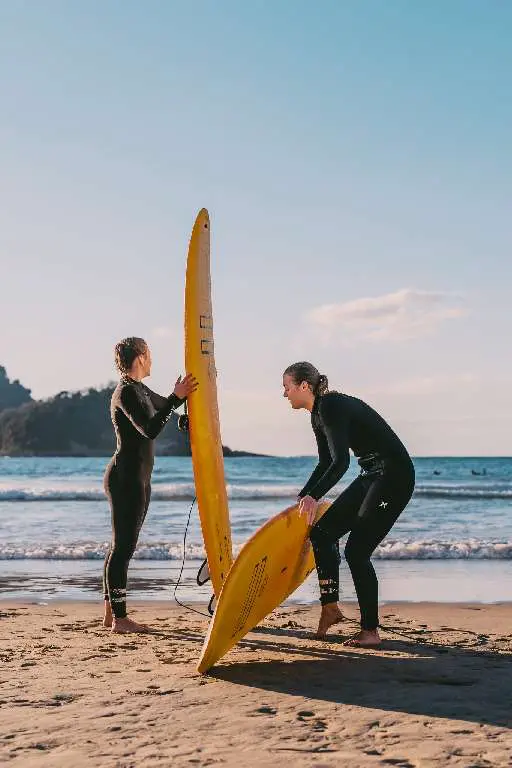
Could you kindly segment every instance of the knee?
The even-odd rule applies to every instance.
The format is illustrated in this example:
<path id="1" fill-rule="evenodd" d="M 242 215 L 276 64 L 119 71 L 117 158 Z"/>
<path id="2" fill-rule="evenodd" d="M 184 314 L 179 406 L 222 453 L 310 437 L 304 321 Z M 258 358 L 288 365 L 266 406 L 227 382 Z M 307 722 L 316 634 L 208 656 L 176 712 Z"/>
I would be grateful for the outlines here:
<path id="1" fill-rule="evenodd" d="M 108 560 L 108 566 L 110 567 L 118 565 L 119 563 L 123 564 L 129 561 L 133 555 L 135 550 L 135 545 L 128 544 L 115 544 L 112 548 L 110 556 Z"/>

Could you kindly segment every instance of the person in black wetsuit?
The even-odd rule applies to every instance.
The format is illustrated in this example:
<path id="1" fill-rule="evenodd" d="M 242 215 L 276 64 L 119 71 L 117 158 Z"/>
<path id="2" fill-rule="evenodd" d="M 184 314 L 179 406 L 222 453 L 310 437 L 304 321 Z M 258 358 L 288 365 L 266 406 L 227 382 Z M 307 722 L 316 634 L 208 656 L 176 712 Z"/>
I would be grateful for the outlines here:
<path id="1" fill-rule="evenodd" d="M 345 556 L 350 568 L 359 604 L 361 617 L 361 632 L 346 644 L 375 648 L 380 642 L 378 630 L 378 582 L 370 557 L 378 545 L 388 533 L 412 496 L 415 480 L 413 463 L 405 447 L 392 429 L 376 411 L 360 399 L 336 392 L 328 392 L 328 380 L 311 363 L 299 362 L 288 367 L 283 374 L 284 395 L 294 409 L 305 408 L 311 412 L 311 421 L 318 447 L 319 461 L 312 474 L 300 492 L 300 513 L 306 515 L 310 526 L 314 522 L 319 501 L 342 478 L 350 464 L 350 448 L 358 459 L 362 472 L 335 500 L 326 512 L 312 527 L 310 533 L 317 569 L 322 609 L 316 637 L 324 638 L 330 626 L 344 619 L 339 606 L 339 539 L 350 531 L 345 550 Z"/>
<path id="2" fill-rule="evenodd" d="M 151 491 L 150 483 L 154 460 L 154 441 L 169 419 L 172 411 L 183 403 L 187 396 L 197 388 L 197 382 L 191 374 L 187 374 L 183 380 L 179 376 L 171 396 L 165 397 L 153 392 L 141 380 L 151 374 L 151 354 L 145 340 L 135 337 L 128 337 L 115 346 L 115 363 L 122 377 L 111 398 L 111 415 L 117 442 L 116 452 L 105 470 L 104 487 L 111 507 L 112 523 L 112 542 L 104 562 L 104 597 L 105 605 L 104 626 L 111 627 L 113 632 L 145 632 L 148 628 L 128 618 L 126 610 L 126 590 L 128 565 L 135 550 L 139 534 L 149 506 Z"/>

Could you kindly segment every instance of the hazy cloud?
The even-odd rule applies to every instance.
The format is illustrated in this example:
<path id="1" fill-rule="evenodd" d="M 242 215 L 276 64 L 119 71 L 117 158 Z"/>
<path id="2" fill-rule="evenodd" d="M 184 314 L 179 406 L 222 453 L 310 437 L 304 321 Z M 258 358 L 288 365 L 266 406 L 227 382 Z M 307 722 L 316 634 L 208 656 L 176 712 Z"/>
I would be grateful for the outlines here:
<path id="1" fill-rule="evenodd" d="M 462 317 L 467 314 L 467 310 L 462 306 L 460 298 L 450 293 L 424 291 L 413 289 L 403 289 L 396 292 L 377 297 L 366 297 L 343 303 L 322 305 L 309 311 L 306 316 L 306 321 L 318 331 L 325 342 L 334 340 L 338 332 L 357 338 L 364 338 L 372 340 L 406 340 L 430 334 L 443 322 Z"/>
<path id="2" fill-rule="evenodd" d="M 151 336 L 157 339 L 175 339 L 178 335 L 177 330 L 171 327 L 159 326 L 151 330 Z"/>
<path id="3" fill-rule="evenodd" d="M 481 385 L 480 378 L 474 374 L 469 373 L 451 374 L 440 374 L 411 377 L 398 380 L 380 389 L 379 392 L 385 395 L 394 395 L 417 396 L 474 391 Z"/>

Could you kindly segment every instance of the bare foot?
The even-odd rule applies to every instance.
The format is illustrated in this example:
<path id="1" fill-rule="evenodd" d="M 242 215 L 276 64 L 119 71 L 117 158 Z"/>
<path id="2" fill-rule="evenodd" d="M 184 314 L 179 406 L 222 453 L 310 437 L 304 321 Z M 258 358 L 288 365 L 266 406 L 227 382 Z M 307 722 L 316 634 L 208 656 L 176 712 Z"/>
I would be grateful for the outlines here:
<path id="1" fill-rule="evenodd" d="M 113 620 L 112 612 L 110 602 L 106 600 L 104 603 L 104 610 L 103 627 L 107 628 L 111 628 Z"/>
<path id="2" fill-rule="evenodd" d="M 152 630 L 147 625 L 138 623 L 128 618 L 115 618 L 114 616 L 111 631 L 114 633 L 150 633 Z"/>
<path id="3" fill-rule="evenodd" d="M 337 602 L 335 603 L 329 603 L 323 606 L 322 609 L 317 631 L 315 637 L 318 639 L 325 639 L 328 629 L 332 626 L 343 621 L 344 617 L 339 607 Z"/>
<path id="4" fill-rule="evenodd" d="M 379 646 L 381 642 L 381 639 L 377 628 L 376 630 L 362 630 L 356 635 L 343 643 L 345 646 L 367 648 L 375 648 Z"/>

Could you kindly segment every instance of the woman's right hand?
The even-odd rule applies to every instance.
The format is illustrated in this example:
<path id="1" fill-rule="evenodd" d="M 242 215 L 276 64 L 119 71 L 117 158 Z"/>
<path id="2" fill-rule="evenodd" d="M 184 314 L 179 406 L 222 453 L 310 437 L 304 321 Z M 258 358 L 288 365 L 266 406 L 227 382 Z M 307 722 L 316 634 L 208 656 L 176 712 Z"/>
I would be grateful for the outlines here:
<path id="1" fill-rule="evenodd" d="M 308 526 L 312 526 L 315 520 L 317 510 L 319 501 L 308 495 L 301 498 L 299 502 L 299 515 L 301 516 L 305 515 L 306 517 Z"/>
<path id="2" fill-rule="evenodd" d="M 181 399 L 185 399 L 192 393 L 196 390 L 199 385 L 195 377 L 191 374 L 186 374 L 182 381 L 181 374 L 177 380 L 174 389 L 173 394 Z"/>

